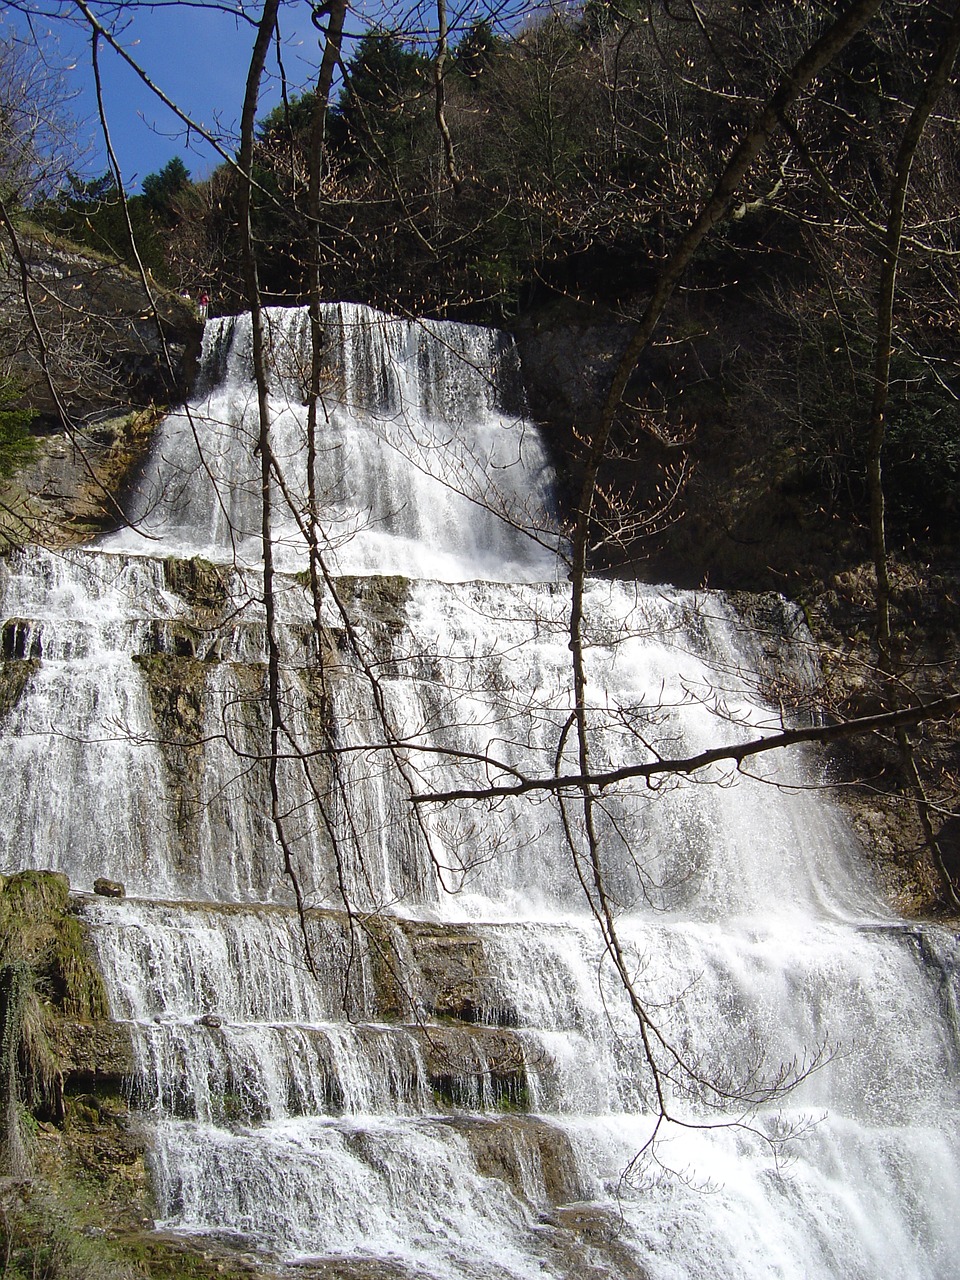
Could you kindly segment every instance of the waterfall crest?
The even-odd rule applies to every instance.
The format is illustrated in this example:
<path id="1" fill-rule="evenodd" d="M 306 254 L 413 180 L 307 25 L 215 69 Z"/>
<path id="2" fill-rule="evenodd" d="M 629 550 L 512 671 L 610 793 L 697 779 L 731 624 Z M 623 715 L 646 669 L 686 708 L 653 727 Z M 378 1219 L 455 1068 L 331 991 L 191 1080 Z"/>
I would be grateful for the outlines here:
<path id="1" fill-rule="evenodd" d="M 802 753 L 744 770 L 610 788 L 597 803 L 604 882 L 636 993 L 656 1015 L 660 1077 L 674 1121 L 645 1160 L 659 1110 L 639 1022 L 584 901 L 585 864 L 572 856 L 560 805 L 548 795 L 422 805 L 411 797 L 577 771 L 570 722 L 568 599 L 545 448 L 519 410 L 515 356 L 504 336 L 467 326 L 394 320 L 354 305 L 329 304 L 318 480 L 326 577 L 317 614 L 307 574 L 304 379 L 308 361 L 305 313 L 268 311 L 272 430 L 278 466 L 276 636 L 284 733 L 270 774 L 267 617 L 261 575 L 259 470 L 246 317 L 208 324 L 198 398 L 163 424 L 125 529 L 86 549 L 17 552 L 4 566 L 0 870 L 51 866 L 88 896 L 98 875 L 125 883 L 125 901 L 84 900 L 116 1018 L 130 1029 L 137 1067 L 136 1102 L 152 1125 L 152 1168 L 163 1227 L 245 1241 L 285 1260 L 378 1261 L 412 1280 L 837 1277 L 948 1280 L 959 1256 L 957 940 L 945 930 L 901 922 L 877 898 L 854 840 Z M 595 769 L 696 752 L 777 728 L 781 712 L 765 694 L 765 649 L 722 595 L 597 580 L 586 589 L 585 626 Z M 784 602 L 775 608 L 782 673 L 798 688 L 816 677 L 801 620 Z M 800 1082 L 783 1096 L 766 1086 L 794 1075 Z"/>
<path id="2" fill-rule="evenodd" d="M 322 312 L 326 344 L 316 484 L 330 566 L 338 573 L 377 573 L 449 580 L 481 577 L 509 581 L 551 576 L 557 537 L 552 527 L 550 467 L 537 432 L 517 413 L 519 373 L 514 350 L 502 334 L 472 326 L 396 319 L 352 304 L 327 304 Z M 253 386 L 250 318 L 243 316 L 215 321 L 206 327 L 200 383 L 208 393 L 165 421 L 162 442 L 139 486 L 128 532 L 109 538 L 108 545 L 144 552 L 152 539 L 185 554 L 257 564 L 261 559 L 257 397 Z M 302 460 L 306 449 L 305 401 L 310 380 L 309 329 L 304 311 L 268 307 L 264 313 L 269 368 L 272 448 L 287 476 L 289 510 L 273 527 L 274 555 L 282 568 L 303 569 L 307 547 L 293 514 L 308 504 Z"/>

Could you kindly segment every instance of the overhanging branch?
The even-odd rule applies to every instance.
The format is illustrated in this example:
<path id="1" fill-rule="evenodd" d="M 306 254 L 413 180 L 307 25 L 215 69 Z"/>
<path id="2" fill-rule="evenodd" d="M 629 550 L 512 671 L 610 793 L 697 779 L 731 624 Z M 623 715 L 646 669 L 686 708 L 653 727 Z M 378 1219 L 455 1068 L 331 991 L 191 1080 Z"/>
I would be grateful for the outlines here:
<path id="1" fill-rule="evenodd" d="M 895 728 L 908 727 L 923 722 L 948 719 L 960 712 L 960 691 L 924 704 L 831 725 L 789 729 L 745 742 L 716 747 L 690 757 L 672 758 L 658 757 L 650 761 L 607 771 L 524 779 L 512 784 L 413 795 L 414 803 L 444 803 L 459 800 L 486 800 L 537 792 L 558 793 L 573 790 L 597 792 L 618 783 L 638 779 L 650 780 L 671 775 L 689 775 L 717 763 L 728 762 L 738 765 L 750 757 L 804 743 L 828 743 L 861 734 Z"/>

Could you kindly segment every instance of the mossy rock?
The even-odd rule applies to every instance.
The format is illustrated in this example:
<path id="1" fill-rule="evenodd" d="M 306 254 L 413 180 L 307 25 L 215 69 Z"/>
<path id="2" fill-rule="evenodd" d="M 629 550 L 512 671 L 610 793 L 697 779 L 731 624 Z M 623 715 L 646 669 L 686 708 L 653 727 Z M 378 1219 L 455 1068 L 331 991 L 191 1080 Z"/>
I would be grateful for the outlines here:
<path id="1" fill-rule="evenodd" d="M 366 937 L 376 992 L 378 1015 L 386 1020 L 398 1020 L 404 1018 L 409 1012 L 410 999 L 404 988 L 403 967 L 398 954 L 392 929 L 382 917 L 370 915 L 362 918 L 361 926 Z"/>
<path id="2" fill-rule="evenodd" d="M 344 597 L 351 597 L 363 607 L 364 617 L 382 626 L 391 638 L 401 633 L 406 624 L 406 606 L 410 597 L 410 579 L 401 575 L 380 575 L 365 577 L 348 575 L 340 578 L 337 583 L 338 589 Z"/>
<path id="3" fill-rule="evenodd" d="M 141 669 L 146 677 L 151 704 L 161 744 L 192 745 L 201 735 L 204 711 L 204 693 L 207 670 L 204 663 L 186 656 L 163 653 L 133 655 L 133 660 Z"/>
<path id="4" fill-rule="evenodd" d="M 30 923 L 45 921 L 66 911 L 70 889 L 68 878 L 62 873 L 44 870 L 22 870 L 4 878 L 0 887 L 0 909 L 11 922 Z"/>
<path id="5" fill-rule="evenodd" d="M 169 779 L 173 808 L 172 816 L 181 837 L 186 838 L 191 830 L 199 808 L 203 766 L 203 735 L 207 666 L 197 659 L 162 653 L 133 655 L 133 660 L 144 674 L 157 734 L 157 743 L 164 760 Z"/>
<path id="6" fill-rule="evenodd" d="M 64 1121 L 64 1069 L 56 1038 L 57 1020 L 64 1012 L 81 1019 L 105 1018 L 108 1006 L 102 977 L 92 958 L 84 927 L 69 911 L 69 882 L 60 873 L 26 870 L 0 880 L 0 1174 L 21 1178 L 31 1174 L 37 1121 Z"/>
<path id="7" fill-rule="evenodd" d="M 25 870 L 0 880 L 0 964 L 24 963 L 29 966 L 45 1000 L 65 1016 L 85 1020 L 96 1020 L 107 1016 L 107 998 L 102 976 L 93 958 L 85 925 L 71 910 L 67 876 L 51 871 Z"/>
<path id="8" fill-rule="evenodd" d="M 208 1237 L 190 1238 L 152 1230 L 151 1204 L 141 1144 L 134 1137 L 122 1151 L 110 1142 L 77 1143 L 75 1139 L 52 1138 L 43 1177 L 20 1185 L 9 1198 L 0 1217 L 0 1255 L 4 1280 L 264 1280 L 281 1275 L 281 1269 Z"/>

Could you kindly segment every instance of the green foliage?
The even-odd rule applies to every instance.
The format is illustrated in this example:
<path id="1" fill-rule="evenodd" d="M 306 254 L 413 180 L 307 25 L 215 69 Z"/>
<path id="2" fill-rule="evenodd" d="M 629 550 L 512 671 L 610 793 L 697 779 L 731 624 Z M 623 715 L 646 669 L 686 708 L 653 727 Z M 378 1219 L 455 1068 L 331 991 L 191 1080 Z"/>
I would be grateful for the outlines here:
<path id="1" fill-rule="evenodd" d="M 151 196 L 131 196 L 124 200 L 112 174 L 108 172 L 88 181 L 71 174 L 67 186 L 53 198 L 37 205 L 33 215 L 40 224 L 78 244 L 113 257 L 131 267 L 135 267 L 138 260 L 165 281 L 165 249 L 167 232 L 175 222 L 174 199 L 183 197 L 189 185 L 188 179 L 182 179 L 183 162 L 174 160 L 157 174 L 148 176 L 144 183 L 150 185 Z M 131 242 L 131 229 L 137 253 Z"/>
<path id="2" fill-rule="evenodd" d="M 134 1192 L 128 1163 L 119 1167 L 108 1159 L 102 1162 L 102 1178 L 90 1177 L 64 1163 L 49 1182 L 36 1178 L 17 1187 L 14 1194 L 8 1196 L 0 1217 L 0 1277 L 4 1280 L 146 1280 L 250 1280 L 251 1266 L 248 1256 L 234 1254 L 228 1246 L 221 1249 L 208 1238 L 201 1241 L 146 1230 L 130 1215 L 130 1197 Z M 153 1207 L 141 1202 L 141 1213 Z M 117 1101 L 119 1109 L 126 1109 L 121 1099 Z"/>
<path id="3" fill-rule="evenodd" d="M 180 157 L 174 157 L 158 172 L 146 176 L 142 183 L 143 200 L 148 210 L 168 226 L 175 224 L 178 219 L 176 200 L 190 184 L 190 174 Z"/>
<path id="4" fill-rule="evenodd" d="M 0 943 L 0 957 L 16 945 L 12 927 L 14 920 L 21 931 L 25 925 L 36 927 L 66 911 L 69 895 L 69 881 L 62 874 L 45 871 L 24 870 L 4 880 L 0 885 L 0 923 L 8 926 L 0 935 L 6 934 L 5 940 Z M 21 932 L 20 946 L 29 946 Z"/>
<path id="5" fill-rule="evenodd" d="M 331 119 L 330 139 L 347 161 L 355 165 L 383 160 L 395 162 L 411 149 L 419 128 L 428 119 L 430 63 L 425 56 L 407 46 L 400 35 L 391 31 L 369 31 L 360 41 L 347 69 L 345 84 Z"/>
<path id="6" fill-rule="evenodd" d="M 600 55 L 575 17 L 550 14 L 511 37 L 497 33 L 490 21 L 475 20 L 454 46 L 447 64 L 445 112 L 463 181 L 454 193 L 438 151 L 431 58 L 393 30 L 369 31 L 356 46 L 327 128 L 328 161 L 320 235 L 327 295 L 501 322 L 545 288 L 616 296 L 641 284 L 644 267 L 660 252 L 670 225 L 662 188 L 670 183 L 670 200 L 677 204 L 677 156 L 684 160 L 683 177 L 699 190 L 706 162 L 713 165 L 719 114 L 715 100 L 708 113 L 692 90 L 686 94 L 706 126 L 664 116 L 664 102 L 678 115 L 679 94 L 662 92 L 653 70 L 672 50 L 663 35 L 636 24 L 609 57 Z M 308 92 L 271 111 L 259 125 L 254 220 L 261 257 L 261 280 L 269 300 L 301 295 L 311 231 L 302 207 L 313 93 Z M 685 151 L 701 145 L 705 161 L 685 163 Z M 674 43 L 692 37 L 685 23 Z M 175 236 L 193 235 L 192 227 L 180 227 Z M 213 218 L 228 206 L 220 200 Z"/>
<path id="7" fill-rule="evenodd" d="M 36 410 L 20 407 L 17 403 L 23 390 L 14 379 L 0 377 L 0 476 L 7 476 L 30 461 L 35 456 L 36 443 L 30 432 L 30 427 L 36 416 Z"/>
<path id="8" fill-rule="evenodd" d="M 69 882 L 62 874 L 45 871 L 25 870 L 0 881 L 0 964 L 27 962 L 36 975 L 38 986 L 44 997 L 68 1016 L 86 1020 L 95 1020 L 107 1016 L 107 1003 L 102 978 L 89 950 L 82 922 L 69 909 Z"/>
<path id="9" fill-rule="evenodd" d="M 23 1075 L 22 1054 L 25 1037 L 25 1012 L 32 986 L 32 976 L 27 965 L 22 962 L 0 965 L 0 1175 L 23 1177 L 29 1168 L 22 1121 Z"/>
<path id="10" fill-rule="evenodd" d="M 69 912 L 69 884 L 65 876 L 53 872 L 26 870 L 0 880 L 0 1156 L 10 1172 L 24 1173 L 29 1159 L 24 1130 L 24 1107 L 61 1120 L 63 1115 L 63 1082 L 53 1027 L 56 1013 L 80 1019 L 97 1019 L 107 1016 L 106 993 L 101 976 L 89 952 L 82 923 Z"/>

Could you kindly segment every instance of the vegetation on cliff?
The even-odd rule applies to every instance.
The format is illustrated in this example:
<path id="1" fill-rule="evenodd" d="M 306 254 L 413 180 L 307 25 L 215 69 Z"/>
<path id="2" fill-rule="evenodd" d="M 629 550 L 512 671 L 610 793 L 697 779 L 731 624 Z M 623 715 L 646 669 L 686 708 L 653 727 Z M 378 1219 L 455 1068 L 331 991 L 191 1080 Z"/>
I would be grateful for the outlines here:
<path id="1" fill-rule="evenodd" d="M 289 85 L 283 103 L 260 120 L 251 152 L 254 183 L 251 208 L 260 290 L 265 301 L 304 302 L 315 250 L 323 294 L 401 311 L 508 324 L 518 331 L 530 371 L 535 409 L 554 421 L 558 452 L 575 472 L 579 450 L 573 433 L 590 431 L 601 393 L 563 404 L 542 365 L 542 335 L 574 333 L 583 366 L 620 348 L 670 252 L 775 79 L 809 40 L 824 6 L 652 6 L 588 3 L 583 10 L 559 10 L 504 30 L 480 10 L 453 30 L 446 55 L 431 37 L 396 28 L 372 28 L 344 54 L 343 78 L 326 115 L 322 191 L 316 217 L 309 207 L 309 167 L 318 88 Z M 773 527 L 769 565 L 746 544 L 771 544 L 763 524 L 802 522 L 826 558 L 856 559 L 866 551 L 868 438 L 863 419 L 873 391 L 874 292 L 884 254 L 883 220 L 898 131 L 948 21 L 943 6 L 889 3 L 841 49 L 828 77 L 778 122 L 783 142 L 760 157 L 686 269 L 682 291 L 672 295 L 657 337 L 632 370 L 616 442 L 617 500 L 626 507 L 655 503 L 656 475 L 683 467 L 693 480 L 669 565 L 674 575 L 765 585 L 793 569 L 797 539 Z M 947 85 L 910 166 L 909 233 L 898 250 L 898 307 L 884 439 L 887 522 L 892 545 L 954 546 L 960 492 L 960 426 L 955 369 L 959 355 L 952 282 L 958 180 L 952 143 L 957 90 Z M 67 184 L 33 204 L 33 216 L 82 243 L 142 263 L 177 290 L 212 282 L 220 310 L 244 309 L 239 170 L 227 163 L 196 183 L 177 158 L 143 182 L 143 194 L 125 197 L 115 175 Z M 456 164 L 437 163 L 436 82 L 442 56 L 444 120 Z M 627 538 L 631 556 L 649 548 Z"/>
<path id="2" fill-rule="evenodd" d="M 14 381 L 0 378 L 0 477 L 7 476 L 30 460 L 35 453 L 35 443 L 30 434 L 30 426 L 36 416 L 36 410 L 22 405 L 21 398 L 22 390 Z"/>
<path id="3" fill-rule="evenodd" d="M 25 1176 L 31 1162 L 24 1130 L 25 1119 L 30 1113 L 62 1121 L 64 1116 L 63 1070 L 56 1042 L 55 1015 L 87 1020 L 106 1017 L 106 999 L 102 978 L 89 952 L 81 923 L 68 910 L 69 885 L 65 876 L 45 872 L 24 871 L 7 878 L 0 877 L 0 1155 L 0 1176 Z"/>

